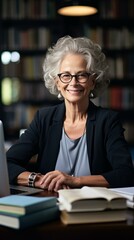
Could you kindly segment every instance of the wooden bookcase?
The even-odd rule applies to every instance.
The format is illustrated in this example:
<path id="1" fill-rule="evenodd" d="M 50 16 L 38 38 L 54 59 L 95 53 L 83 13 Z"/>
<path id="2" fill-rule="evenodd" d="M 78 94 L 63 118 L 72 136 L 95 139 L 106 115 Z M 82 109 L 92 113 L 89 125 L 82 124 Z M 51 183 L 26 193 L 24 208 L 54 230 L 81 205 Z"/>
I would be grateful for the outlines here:
<path id="1" fill-rule="evenodd" d="M 2 0 L 0 3 L 1 14 L 0 12 L 0 28 L 1 32 L 0 41 L 0 53 L 7 51 L 11 52 L 18 51 L 20 54 L 20 61 L 16 63 L 11 62 L 5 66 L 1 61 L 0 76 L 0 86 L 1 90 L 0 99 L 0 109 L 6 132 L 6 138 L 16 138 L 20 128 L 26 128 L 38 108 L 44 106 L 54 104 L 59 102 L 56 98 L 48 93 L 44 86 L 42 72 L 42 64 L 47 49 L 51 44 L 56 42 L 58 38 L 68 34 L 75 37 L 80 36 L 86 36 L 90 38 L 101 45 L 107 57 L 111 71 L 111 82 L 107 91 L 99 98 L 94 101 L 105 107 L 109 107 L 119 111 L 124 125 L 126 138 L 132 146 L 134 143 L 134 0 L 101 0 L 97 1 L 99 10 L 96 15 L 84 17 L 65 17 L 61 16 L 56 13 L 57 1 L 51 0 Z M 8 83 L 11 87 L 10 96 L 6 104 L 3 101 L 3 83 L 5 78 L 8 78 Z"/>

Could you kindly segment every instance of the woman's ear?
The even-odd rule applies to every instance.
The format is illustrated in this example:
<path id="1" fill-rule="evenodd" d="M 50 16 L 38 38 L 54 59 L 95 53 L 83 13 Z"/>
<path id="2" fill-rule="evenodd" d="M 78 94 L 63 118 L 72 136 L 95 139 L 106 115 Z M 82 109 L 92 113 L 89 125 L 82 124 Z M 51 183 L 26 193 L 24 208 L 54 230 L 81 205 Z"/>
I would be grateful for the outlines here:
<path id="1" fill-rule="evenodd" d="M 97 75 L 95 74 L 94 73 L 91 77 L 91 79 L 92 87 L 91 85 L 92 90 L 93 90 L 96 84 L 96 79 Z"/>
<path id="2" fill-rule="evenodd" d="M 60 91 L 60 87 L 59 80 L 58 78 L 55 79 L 56 85 L 58 90 Z"/>

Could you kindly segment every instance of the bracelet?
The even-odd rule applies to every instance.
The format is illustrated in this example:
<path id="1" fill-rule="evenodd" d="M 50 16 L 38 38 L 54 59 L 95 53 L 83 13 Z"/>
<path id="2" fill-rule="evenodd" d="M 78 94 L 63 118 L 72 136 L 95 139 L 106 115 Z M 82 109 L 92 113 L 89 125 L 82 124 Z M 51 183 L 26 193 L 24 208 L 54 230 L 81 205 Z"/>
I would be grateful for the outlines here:
<path id="1" fill-rule="evenodd" d="M 28 186 L 30 187 L 34 187 L 35 180 L 37 176 L 37 173 L 33 172 L 31 173 L 30 174 L 28 178 Z"/>

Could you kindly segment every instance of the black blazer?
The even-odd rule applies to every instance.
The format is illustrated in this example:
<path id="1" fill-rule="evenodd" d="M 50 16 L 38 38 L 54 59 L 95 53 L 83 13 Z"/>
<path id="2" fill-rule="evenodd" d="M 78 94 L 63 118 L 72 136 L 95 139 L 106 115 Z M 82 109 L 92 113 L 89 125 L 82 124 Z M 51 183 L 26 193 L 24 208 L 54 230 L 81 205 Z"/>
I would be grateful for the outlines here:
<path id="1" fill-rule="evenodd" d="M 103 175 L 110 185 L 110 187 L 117 187 L 134 186 L 134 170 L 130 153 L 126 142 L 124 138 L 124 130 L 121 125 L 118 113 L 114 111 L 100 107 L 95 106 L 91 101 L 88 110 L 88 116 L 86 128 L 87 149 L 88 153 L 90 167 L 92 175 Z M 54 170 L 56 163 L 59 150 L 60 142 L 61 137 L 62 133 L 63 122 L 65 113 L 65 107 L 64 102 L 60 104 L 55 106 L 45 107 L 37 111 L 33 120 L 24 134 L 22 134 L 20 138 L 7 152 L 7 156 L 10 182 L 14 183 L 17 176 L 19 174 L 27 169 L 27 165 L 33 155 L 38 154 L 37 165 L 37 171 L 45 174 L 46 172 Z"/>

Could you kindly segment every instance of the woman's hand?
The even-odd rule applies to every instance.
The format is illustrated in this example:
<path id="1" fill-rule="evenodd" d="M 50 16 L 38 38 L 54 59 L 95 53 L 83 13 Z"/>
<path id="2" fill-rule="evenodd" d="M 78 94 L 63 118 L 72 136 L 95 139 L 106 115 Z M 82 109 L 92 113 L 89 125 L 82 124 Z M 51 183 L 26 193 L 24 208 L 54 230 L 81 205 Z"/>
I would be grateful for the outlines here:
<path id="1" fill-rule="evenodd" d="M 56 192 L 60 189 L 67 189 L 73 187 L 77 186 L 76 185 L 77 178 L 69 175 L 63 172 L 56 170 L 54 171 L 48 172 L 47 174 L 43 175 L 40 176 L 40 178 L 35 184 L 36 187 L 39 187 L 43 189 L 47 189 L 49 191 L 56 191 Z"/>
<path id="2" fill-rule="evenodd" d="M 53 191 L 57 192 L 59 189 L 78 188 L 79 188 L 86 185 L 87 186 L 107 187 L 109 187 L 109 184 L 105 178 L 101 175 L 93 175 L 77 177 L 71 176 L 63 172 L 56 170 L 54 171 L 48 172 L 47 174 L 43 175 L 39 173 L 37 173 L 37 177 L 35 179 L 34 186 L 38 188 L 45 189 L 49 191 Z M 32 172 L 25 171 L 18 175 L 17 182 L 17 184 L 25 186 L 28 186 L 28 182 L 29 174 Z"/>

